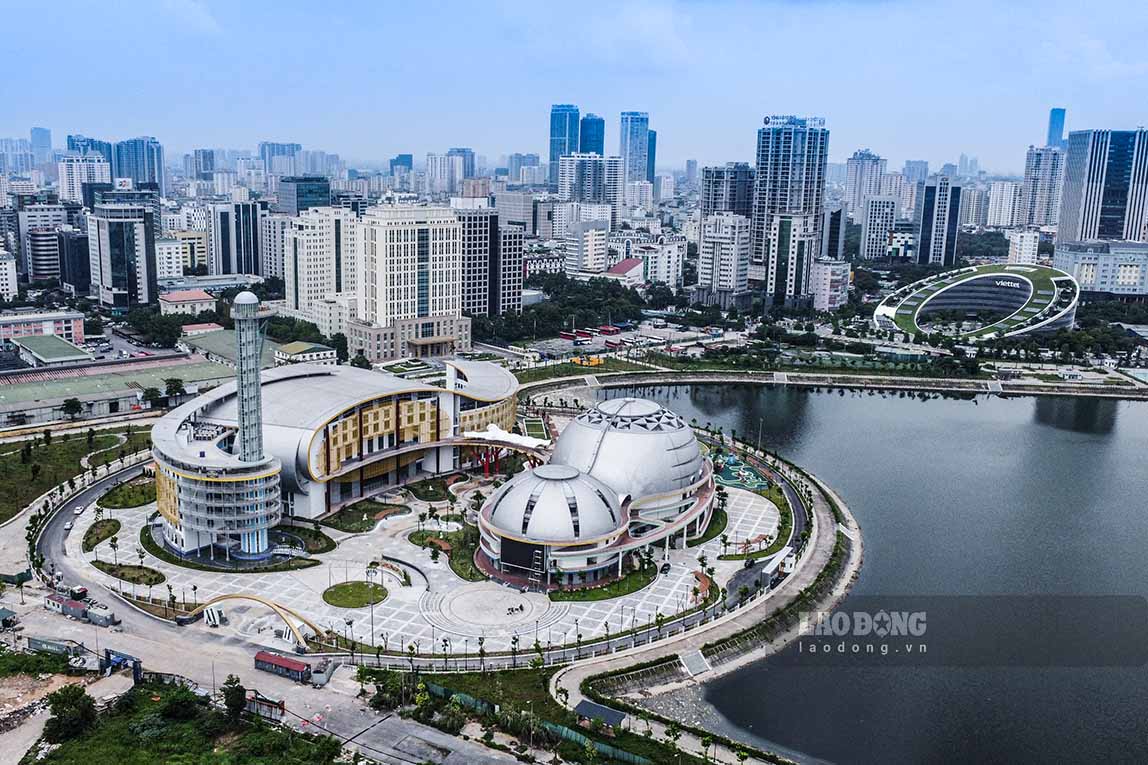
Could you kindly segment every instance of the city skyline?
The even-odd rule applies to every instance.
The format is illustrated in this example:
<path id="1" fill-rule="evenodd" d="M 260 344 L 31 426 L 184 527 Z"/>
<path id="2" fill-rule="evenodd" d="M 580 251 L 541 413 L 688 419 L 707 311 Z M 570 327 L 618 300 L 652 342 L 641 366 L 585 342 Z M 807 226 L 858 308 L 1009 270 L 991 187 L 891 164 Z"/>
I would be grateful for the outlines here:
<path id="1" fill-rule="evenodd" d="M 555 10 L 505 2 L 480 8 L 450 5 L 452 24 L 442 25 L 442 9 L 375 8 L 367 4 L 330 13 L 324 26 L 307 25 L 313 44 L 351 52 L 387 35 L 386 55 L 334 57 L 317 65 L 282 43 L 302 24 L 308 8 L 290 3 L 261 15 L 254 7 L 193 0 L 169 0 L 163 3 L 111 8 L 75 27 L 75 4 L 9 10 L 12 23 L 24 31 L 12 44 L 12 54 L 40 75 L 10 80 L 0 135 L 25 137 L 32 126 L 50 127 L 57 148 L 69 131 L 114 140 L 154 134 L 167 149 L 170 159 L 198 147 L 254 148 L 260 140 L 292 141 L 338 153 L 354 162 L 380 162 L 400 151 L 420 156 L 452 146 L 471 146 L 490 161 L 514 152 L 546 153 L 544 129 L 552 103 L 570 103 L 606 118 L 606 153 L 614 154 L 621 111 L 646 111 L 659 129 L 659 165 L 676 168 L 692 157 L 707 165 L 753 159 L 754 134 L 764 113 L 819 114 L 832 132 L 829 161 L 839 162 L 866 145 L 898 167 L 906 159 L 927 159 L 936 166 L 967 152 L 990 172 L 1021 173 L 1026 146 L 1043 142 L 1049 107 L 1067 107 L 1066 129 L 1133 129 L 1141 124 L 1148 59 L 1135 42 L 1148 28 L 1142 14 L 1128 13 L 1116 29 L 1066 3 L 1041 4 L 1041 42 L 1021 47 L 1028 15 L 985 5 L 922 9 L 908 3 L 725 3 L 717 5 L 630 3 L 607 7 L 585 19 L 555 24 Z M 395 35 L 396 26 L 436 30 L 441 51 L 474 45 L 504 80 L 497 97 L 460 76 L 455 55 L 426 56 L 420 36 Z M 110 88 L 100 66 L 92 66 L 87 40 L 127 36 L 153 66 L 116 69 L 121 88 Z M 827 47 L 799 79 L 755 65 L 755 51 L 770 48 L 772 60 L 796 60 L 811 28 L 843 43 Z M 864 52 L 864 45 L 877 34 L 897 41 L 904 61 L 936 56 L 952 64 L 924 76 Z M 758 30 L 753 47 L 711 44 L 733 28 Z M 970 29 L 969 18 L 994 34 L 928 34 L 929 29 Z M 325 98 L 286 116 L 278 104 L 305 102 L 308 94 Z M 148 92 L 176 94 L 162 110 L 139 94 Z M 70 83 L 66 100 L 45 84 L 55 76 Z M 196 50 L 193 67 L 170 50 Z M 483 45 L 494 38 L 515 40 L 515 45 Z M 264 34 L 248 35 L 256 18 Z M 1009 78 L 1001 77 L 1001 61 L 1009 61 Z M 579 66 L 567 65 L 577 49 Z M 233 97 L 240 82 L 245 96 Z"/>

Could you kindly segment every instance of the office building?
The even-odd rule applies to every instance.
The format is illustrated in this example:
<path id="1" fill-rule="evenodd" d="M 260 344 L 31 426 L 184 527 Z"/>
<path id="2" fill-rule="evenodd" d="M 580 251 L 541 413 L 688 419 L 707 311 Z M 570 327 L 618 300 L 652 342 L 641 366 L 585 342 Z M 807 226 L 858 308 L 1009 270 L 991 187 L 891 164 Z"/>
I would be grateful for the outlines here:
<path id="1" fill-rule="evenodd" d="M 153 303 L 158 296 L 157 286 L 155 240 L 157 226 L 152 208 L 146 205 L 117 203 L 100 203 L 87 217 L 87 229 L 90 258 L 91 296 L 104 308 L 120 315 L 136 307 Z"/>
<path id="2" fill-rule="evenodd" d="M 656 173 L 655 167 L 656 163 L 656 149 L 657 133 L 653 130 L 649 130 L 647 134 L 648 138 L 647 163 L 647 181 L 653 183 Z"/>
<path id="3" fill-rule="evenodd" d="M 317 207 L 328 207 L 331 203 L 330 181 L 325 176 L 289 176 L 280 178 L 277 195 L 278 199 L 278 212 L 295 217 L 306 210 Z"/>
<path id="4" fill-rule="evenodd" d="M 685 178 L 687 185 L 692 188 L 697 184 L 698 178 L 698 164 L 696 159 L 689 159 L 686 161 L 685 172 Z"/>
<path id="5" fill-rule="evenodd" d="M 579 151 L 579 131 L 580 127 L 579 110 L 577 106 L 566 104 L 552 105 L 550 116 L 549 145 L 549 180 L 551 188 L 557 188 L 558 184 L 559 162 L 560 158 L 566 155 L 573 154 Z"/>
<path id="6" fill-rule="evenodd" d="M 267 214 L 260 217 L 260 274 L 266 278 L 284 278 L 285 247 L 286 235 L 287 230 L 292 220 L 292 216 L 280 214 Z"/>
<path id="7" fill-rule="evenodd" d="M 209 274 L 248 274 L 261 275 L 260 249 L 261 219 L 266 213 L 266 202 L 249 202 L 214 204 L 210 206 L 210 225 L 211 259 L 209 265 Z"/>
<path id="8" fill-rule="evenodd" d="M 34 227 L 24 232 L 27 249 L 26 260 L 28 280 L 33 283 L 46 282 L 57 280 L 60 274 L 60 255 L 58 245 L 58 226 L 50 227 Z"/>
<path id="9" fill-rule="evenodd" d="M 189 179 L 210 181 L 216 170 L 215 151 L 212 149 L 195 149 L 191 155 L 191 162 L 190 167 L 186 168 Z"/>
<path id="10" fill-rule="evenodd" d="M 1022 187 L 1017 220 L 1017 225 L 1046 226 L 1058 225 L 1063 182 L 1065 154 L 1062 149 L 1054 147 L 1039 147 L 1030 146 L 1027 152 L 1024 177 Z"/>
<path id="11" fill-rule="evenodd" d="M 562 202 L 574 202 L 610 205 L 612 210 L 611 228 L 619 224 L 625 199 L 623 160 L 619 157 L 604 157 L 600 155 L 577 153 L 563 156 L 560 160 L 557 181 L 558 198 Z"/>
<path id="12" fill-rule="evenodd" d="M 156 257 L 156 268 L 157 280 L 166 280 L 179 279 L 184 275 L 188 260 L 188 244 L 183 240 L 171 238 L 158 238 L 155 243 Z"/>
<path id="13" fill-rule="evenodd" d="M 164 232 L 164 236 L 181 241 L 183 245 L 188 267 L 199 273 L 206 275 L 210 258 L 210 236 L 207 230 L 170 229 Z"/>
<path id="14" fill-rule="evenodd" d="M 1072 275 L 1076 279 L 1085 295 L 1107 299 L 1117 298 L 1142 300 L 1148 296 L 1148 243 L 1141 242 L 1092 240 L 1084 242 L 1057 242 L 1053 258 L 1053 267 Z M 1068 140 L 1071 145 L 1075 131 Z"/>
<path id="15" fill-rule="evenodd" d="M 808 294 L 809 265 L 820 249 L 820 227 L 823 205 L 829 134 L 823 119 L 785 116 L 767 116 L 758 132 L 753 219 L 754 250 L 749 279 L 764 282 L 770 303 L 779 304 L 798 302 Z"/>
<path id="16" fill-rule="evenodd" d="M 51 162 L 53 151 L 51 133 L 50 129 L 39 127 L 33 127 L 30 131 L 30 146 L 34 161 L 36 165 L 44 165 Z"/>
<path id="17" fill-rule="evenodd" d="M 605 156 L 604 144 L 605 138 L 605 123 L 604 118 L 588 112 L 580 121 L 578 153 L 593 153 Z"/>
<path id="18" fill-rule="evenodd" d="M 842 202 L 826 203 L 823 213 L 821 230 L 822 234 L 820 254 L 822 258 L 834 260 L 841 260 L 845 258 L 845 232 L 848 225 L 848 207 Z"/>
<path id="19" fill-rule="evenodd" d="M 132 180 L 136 188 L 147 188 L 147 184 L 154 184 L 159 196 L 166 196 L 166 173 L 163 147 L 155 138 L 146 136 L 118 142 L 114 145 L 114 157 L 113 178 L 128 178 Z"/>
<path id="20" fill-rule="evenodd" d="M 609 224 L 605 221 L 579 221 L 567 226 L 564 242 L 565 262 L 565 271 L 568 276 L 585 273 L 602 273 L 608 268 L 608 246 Z"/>
<path id="21" fill-rule="evenodd" d="M 1065 108 L 1051 108 L 1049 114 L 1048 129 L 1045 147 L 1064 148 L 1065 143 L 1064 136 L 1064 132 L 1066 112 Z"/>
<path id="22" fill-rule="evenodd" d="M 0 246 L 0 300 L 11 302 L 19 295 L 18 282 L 18 270 L 15 256 Z"/>
<path id="23" fill-rule="evenodd" d="M 46 203 L 16 204 L 18 228 L 15 239 L 18 251 L 17 259 L 21 272 L 33 279 L 32 248 L 31 235 L 33 231 L 53 232 L 63 225 L 79 223 L 78 209 L 74 210 L 67 205 L 54 202 Z M 43 244 L 41 240 L 40 255 L 42 264 L 45 256 L 43 252 Z M 41 265 L 41 274 L 45 266 Z"/>
<path id="24" fill-rule="evenodd" d="M 956 264 L 956 244 L 961 220 L 962 187 L 947 176 L 941 175 L 919 183 L 917 194 L 917 206 L 914 217 L 917 245 L 916 254 L 918 264 L 952 267 Z"/>
<path id="25" fill-rule="evenodd" d="M 752 219 L 755 169 L 747 163 L 728 162 L 723 166 L 703 167 L 701 173 L 701 192 L 699 202 L 700 211 L 703 218 L 719 213 L 731 213 L 748 219 Z"/>
<path id="26" fill-rule="evenodd" d="M 627 209 L 631 210 L 639 208 L 647 212 L 652 212 L 654 208 L 654 203 L 653 186 L 650 182 L 644 180 L 635 182 L 631 181 L 626 183 L 625 194 L 625 202 Z"/>
<path id="27" fill-rule="evenodd" d="M 522 172 L 523 168 L 536 168 L 540 166 L 540 157 L 536 154 L 530 153 L 526 154 L 518 153 L 513 153 L 508 158 L 508 181 L 515 184 L 524 182 Z"/>
<path id="28" fill-rule="evenodd" d="M 653 193 L 654 201 L 658 203 L 665 202 L 673 200 L 675 193 L 675 180 L 673 175 L 667 174 L 656 175 L 653 181 Z"/>
<path id="29" fill-rule="evenodd" d="M 884 173 L 880 181 L 880 195 L 885 196 L 891 196 L 899 199 L 898 216 L 904 218 L 910 217 L 914 208 L 916 184 L 908 181 L 902 172 Z"/>
<path id="30" fill-rule="evenodd" d="M 925 160 L 906 160 L 902 173 L 906 181 L 912 184 L 916 184 L 927 179 L 929 175 L 929 163 Z"/>
<path id="31" fill-rule="evenodd" d="M 814 310 L 822 312 L 833 312 L 844 306 L 848 301 L 848 292 L 851 280 L 851 265 L 848 261 L 815 258 L 811 270 L 811 286 Z"/>
<path id="32" fill-rule="evenodd" d="M 691 301 L 719 307 L 723 310 L 748 308 L 752 301 L 752 294 L 748 290 L 748 277 L 752 246 L 752 233 L 751 222 L 747 217 L 730 212 L 719 211 L 703 217 L 698 248 L 698 282 L 691 295 Z"/>
<path id="33" fill-rule="evenodd" d="M 500 216 L 500 224 L 506 226 L 516 226 L 522 229 L 527 236 L 535 236 L 537 231 L 534 219 L 535 213 L 535 200 L 533 192 L 521 191 L 499 191 L 494 194 L 494 207 Z"/>
<path id="34" fill-rule="evenodd" d="M 66 143 L 67 151 L 83 155 L 100 154 L 108 164 L 114 165 L 114 151 L 112 142 L 104 141 L 77 134 L 67 136 Z"/>
<path id="35" fill-rule="evenodd" d="M 850 209 L 860 215 L 865 209 L 865 202 L 869 197 L 881 194 L 881 179 L 885 173 L 887 161 L 866 148 L 855 152 L 846 162 L 846 177 L 845 200 Z"/>
<path id="36" fill-rule="evenodd" d="M 501 225 L 499 212 L 494 209 L 455 209 L 455 214 L 462 225 L 461 266 L 461 311 L 472 316 L 496 316 L 507 312 L 516 313 L 521 310 L 523 243 L 523 230 L 516 226 Z"/>
<path id="37" fill-rule="evenodd" d="M 1011 227 L 1019 224 L 1022 216 L 1022 196 L 1023 184 L 1009 181 L 994 181 L 990 186 L 988 192 L 988 205 L 986 225 L 990 227 L 1003 228 Z"/>
<path id="38" fill-rule="evenodd" d="M 359 241 L 354 228 L 357 218 L 350 209 L 331 207 L 312 208 L 289 220 L 284 232 L 283 255 L 283 267 L 285 287 L 285 306 L 299 318 L 303 318 L 317 302 L 356 291 L 359 268 L 357 254 Z"/>
<path id="39" fill-rule="evenodd" d="M 461 174 L 458 179 L 460 183 L 463 179 L 476 177 L 476 160 L 475 155 L 472 149 L 463 147 L 448 148 L 447 156 L 461 158 Z"/>
<path id="40" fill-rule="evenodd" d="M 1008 232 L 1007 236 L 1009 243 L 1009 248 L 1007 262 L 1011 264 L 1034 265 L 1038 263 L 1040 235 L 1038 231 L 1026 231 L 1018 230 Z"/>
<path id="41" fill-rule="evenodd" d="M 1148 130 L 1141 128 L 1134 130 L 1096 130 L 1074 131 L 1069 134 L 1057 236 L 1057 242 L 1104 240 L 1148 241 Z"/>
<path id="42" fill-rule="evenodd" d="M 59 260 L 59 277 L 62 288 L 72 296 L 88 296 L 91 285 L 90 256 L 88 234 L 75 227 L 66 225 L 59 228 L 57 232 Z"/>
<path id="43" fill-rule="evenodd" d="M 294 160 L 296 156 L 302 149 L 301 145 L 296 143 L 260 142 L 258 146 L 258 154 L 263 166 L 264 174 L 294 175 Z M 277 159 L 287 160 L 277 162 Z"/>
<path id="44" fill-rule="evenodd" d="M 461 257 L 462 225 L 451 208 L 396 205 L 370 208 L 357 223 L 357 252 L 361 264 L 353 318 L 347 324 L 348 349 L 352 355 L 362 352 L 371 362 L 406 357 L 425 357 L 450 355 L 470 348 L 470 320 L 461 314 Z"/>
<path id="45" fill-rule="evenodd" d="M 620 118 L 620 131 L 619 154 L 622 158 L 624 183 L 647 180 L 649 173 L 649 149 L 650 145 L 648 112 L 622 112 Z"/>
<path id="46" fill-rule="evenodd" d="M 89 155 L 65 155 L 57 164 L 59 198 L 63 201 L 84 203 L 83 184 L 111 184 L 111 166 L 100 154 L 94 153 Z"/>
<path id="47" fill-rule="evenodd" d="M 413 156 L 410 154 L 399 154 L 389 160 L 389 170 L 391 175 L 396 176 L 402 174 L 410 174 L 413 170 Z"/>
<path id="48" fill-rule="evenodd" d="M 859 257 L 864 260 L 876 260 L 885 258 L 889 238 L 897 219 L 899 201 L 896 197 L 875 195 L 867 198 L 862 216 L 862 229 L 859 250 Z"/>

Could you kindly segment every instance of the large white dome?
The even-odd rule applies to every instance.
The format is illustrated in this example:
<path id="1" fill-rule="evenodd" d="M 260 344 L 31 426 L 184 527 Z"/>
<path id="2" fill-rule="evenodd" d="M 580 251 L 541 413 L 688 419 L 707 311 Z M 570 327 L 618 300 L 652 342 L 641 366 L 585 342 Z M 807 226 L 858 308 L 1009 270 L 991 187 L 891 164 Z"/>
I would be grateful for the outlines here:
<path id="1" fill-rule="evenodd" d="M 704 467 L 704 460 L 692 429 L 680 416 L 656 403 L 645 399 L 619 398 L 600 402 L 592 409 L 579 415 L 566 427 L 557 440 L 550 463 L 572 466 L 610 486 L 619 497 L 629 496 L 634 499 L 682 491 L 701 478 Z"/>
<path id="2" fill-rule="evenodd" d="M 516 476 L 492 497 L 484 512 L 490 525 L 513 538 L 526 539 L 532 542 L 572 542 L 597 538 L 624 529 L 626 522 L 614 492 L 610 487 L 570 466 L 553 464 L 546 464 Z"/>

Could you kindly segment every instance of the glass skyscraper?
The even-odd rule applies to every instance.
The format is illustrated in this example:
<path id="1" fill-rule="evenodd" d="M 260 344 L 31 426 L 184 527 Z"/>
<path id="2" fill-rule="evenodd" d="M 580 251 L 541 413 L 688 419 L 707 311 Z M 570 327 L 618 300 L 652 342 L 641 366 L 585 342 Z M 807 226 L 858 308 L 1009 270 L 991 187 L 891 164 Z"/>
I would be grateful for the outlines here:
<path id="1" fill-rule="evenodd" d="M 549 159 L 548 175 L 551 188 L 556 190 L 558 181 L 559 158 L 564 155 L 576 153 L 579 146 L 579 110 L 577 106 L 568 104 L 557 104 L 552 106 L 550 118 Z"/>
<path id="2" fill-rule="evenodd" d="M 647 112 L 622 112 L 620 119 L 620 134 L 619 153 L 623 162 L 624 182 L 647 181 L 649 172 L 648 161 L 649 144 L 648 127 L 649 120 Z"/>
<path id="3" fill-rule="evenodd" d="M 647 134 L 648 138 L 647 163 L 647 180 L 653 184 L 655 175 L 656 153 L 657 133 L 653 130 L 649 130 Z"/>
<path id="4" fill-rule="evenodd" d="M 325 207 L 331 205 L 330 183 L 329 179 L 323 176 L 293 176 L 280 179 L 278 195 L 278 207 L 279 211 L 295 217 L 305 210 L 318 207 Z"/>
<path id="5" fill-rule="evenodd" d="M 118 142 L 114 146 L 113 178 L 131 178 L 137 187 L 143 184 L 155 183 L 161 196 L 166 196 L 164 157 L 163 148 L 156 138 L 145 136 Z"/>
<path id="6" fill-rule="evenodd" d="M 1049 115 L 1048 132 L 1046 146 L 1053 147 L 1063 148 L 1065 142 L 1063 138 L 1066 112 L 1064 108 L 1052 108 Z"/>
<path id="7" fill-rule="evenodd" d="M 1148 241 L 1148 129 L 1132 130 L 1096 130 L 1074 131 L 1069 134 L 1057 237 L 1058 242 L 1101 240 Z"/>
<path id="8" fill-rule="evenodd" d="M 604 145 L 605 123 L 603 118 L 588 112 L 581 120 L 580 124 L 579 153 L 594 153 L 605 156 Z"/>

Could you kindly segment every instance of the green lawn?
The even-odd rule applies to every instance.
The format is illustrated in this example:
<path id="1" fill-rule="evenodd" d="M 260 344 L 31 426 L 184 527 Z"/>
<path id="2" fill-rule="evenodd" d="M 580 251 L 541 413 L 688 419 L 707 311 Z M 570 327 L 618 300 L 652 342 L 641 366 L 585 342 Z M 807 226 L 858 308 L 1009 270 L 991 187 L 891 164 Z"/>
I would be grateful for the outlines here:
<path id="1" fill-rule="evenodd" d="M 648 368 L 622 359 L 612 358 L 603 358 L 604 363 L 598 366 L 582 366 L 567 362 L 560 363 L 555 365 L 519 370 L 514 373 L 520 383 L 528 383 L 547 379 L 583 375 L 592 375 L 613 372 L 636 371 L 652 371 Z"/>
<path id="2" fill-rule="evenodd" d="M 304 543 L 304 550 L 311 554 L 323 554 L 336 549 L 336 542 L 321 531 L 317 531 L 312 527 L 282 524 L 271 529 L 270 533 L 276 542 L 292 546 L 297 546 L 296 540 L 288 538 L 292 536 L 301 539 Z"/>
<path id="3" fill-rule="evenodd" d="M 98 500 L 101 507 L 113 509 L 122 509 L 139 507 L 156 501 L 156 487 L 154 479 L 137 479 L 113 488 Z"/>
<path id="4" fill-rule="evenodd" d="M 466 529 L 452 532 L 440 532 L 436 530 L 426 529 L 413 532 L 407 538 L 413 543 L 421 547 L 432 549 L 439 549 L 429 539 L 439 537 L 450 544 L 449 563 L 452 570 L 462 579 L 473 582 L 484 581 L 488 578 L 480 571 L 474 563 L 474 556 L 477 542 L 471 539 L 477 537 L 477 532 L 472 530 L 469 538 Z"/>
<path id="5" fill-rule="evenodd" d="M 755 492 L 768 499 L 776 505 L 779 511 L 779 519 L 777 535 L 771 544 L 763 549 L 718 555 L 719 560 L 734 560 L 757 559 L 775 554 L 781 550 L 785 545 L 793 525 L 793 511 L 781 488 L 776 484 L 772 484 L 768 490 Z M 730 540 L 730 549 L 737 549 L 737 543 L 742 540 Z"/>
<path id="6" fill-rule="evenodd" d="M 98 569 L 114 577 L 133 584 L 148 585 L 156 585 L 161 584 L 167 579 L 161 572 L 145 566 L 126 564 L 116 564 L 110 561 L 96 560 L 91 563 Z"/>
<path id="7" fill-rule="evenodd" d="M 15 515 L 37 497 L 52 488 L 84 472 L 79 460 L 90 452 L 115 445 L 117 439 L 111 434 L 96 434 L 90 448 L 84 434 L 72 434 L 66 440 L 62 434 L 55 434 L 49 445 L 44 445 L 42 440 L 38 439 L 33 446 L 27 462 L 22 462 L 21 451 L 24 441 L 10 444 L 3 447 L 11 452 L 0 457 L 0 523 Z"/>
<path id="8" fill-rule="evenodd" d="M 445 501 L 449 499 L 450 495 L 447 488 L 451 481 L 451 476 L 425 479 L 404 487 L 416 498 L 422 501 L 431 502 Z"/>
<path id="9" fill-rule="evenodd" d="M 523 427 L 526 435 L 532 438 L 543 439 L 549 439 L 550 436 L 544 420 L 539 417 L 530 417 L 523 420 Z"/>
<path id="10" fill-rule="evenodd" d="M 721 535 L 728 525 L 728 512 L 715 508 L 711 520 L 705 531 L 701 537 L 693 540 L 688 541 L 688 547 L 694 547 L 702 545 Z"/>
<path id="11" fill-rule="evenodd" d="M 349 533 L 362 533 L 372 530 L 378 521 L 380 514 L 397 514 L 410 511 L 406 505 L 382 503 L 371 499 L 367 499 L 345 508 L 322 520 L 321 524 Z"/>
<path id="12" fill-rule="evenodd" d="M 115 519 L 102 519 L 92 524 L 85 533 L 82 543 L 82 548 L 83 552 L 90 552 L 99 544 L 103 541 L 110 538 L 118 533 L 121 527 L 120 521 Z"/>
<path id="13" fill-rule="evenodd" d="M 653 581 L 657 574 L 657 566 L 647 566 L 642 568 L 628 572 L 622 578 L 604 586 L 588 589 L 551 591 L 548 595 L 552 601 L 593 601 L 606 600 L 630 594 L 642 589 Z"/>
<path id="14" fill-rule="evenodd" d="M 95 455 L 90 460 L 91 464 L 100 465 L 117 460 L 122 455 L 126 456 L 150 447 L 151 442 L 150 427 L 142 427 L 134 426 L 123 445 Z"/>
<path id="15" fill-rule="evenodd" d="M 302 569 L 320 565 L 321 561 L 314 559 L 293 557 L 283 561 L 256 567 L 237 569 L 224 569 L 181 558 L 155 542 L 147 525 L 140 530 L 139 541 L 140 545 L 150 554 L 166 562 L 189 569 L 216 572 L 225 571 L 231 574 L 242 575 L 249 574 L 272 573 Z"/>
<path id="16" fill-rule="evenodd" d="M 220 711 L 212 709 L 189 692 L 172 686 L 142 685 L 133 688 L 106 713 L 99 716 L 94 727 L 63 743 L 43 759 L 35 761 L 44 765 L 175 765 L 321 765 L 330 765 L 339 751 L 339 745 L 327 737 L 316 738 L 269 725 L 245 720 L 232 722 Z M 241 678 L 257 683 L 257 672 L 250 670 L 252 677 Z M 33 763 L 31 757 L 22 762 Z"/>
<path id="17" fill-rule="evenodd" d="M 388 593 L 383 585 L 361 581 L 350 581 L 331 586 L 325 590 L 322 597 L 325 602 L 333 606 L 341 608 L 360 608 L 379 603 L 386 599 Z"/>

